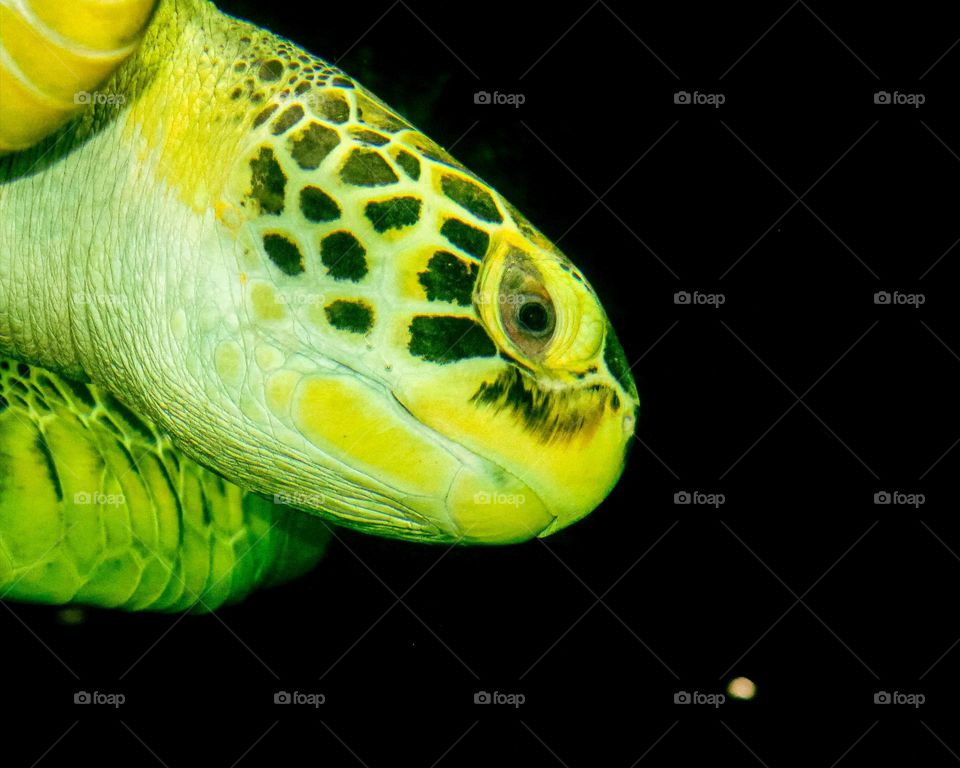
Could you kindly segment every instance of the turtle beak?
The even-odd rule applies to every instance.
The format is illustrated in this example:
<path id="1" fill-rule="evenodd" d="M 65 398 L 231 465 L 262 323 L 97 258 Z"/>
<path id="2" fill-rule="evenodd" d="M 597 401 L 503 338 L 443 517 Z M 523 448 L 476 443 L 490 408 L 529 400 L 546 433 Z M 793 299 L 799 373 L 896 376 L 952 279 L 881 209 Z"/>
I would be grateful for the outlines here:
<path id="1" fill-rule="evenodd" d="M 455 478 L 447 499 L 448 508 L 461 540 L 465 543 L 480 544 L 502 544 L 526 541 L 539 535 L 557 522 L 534 490 L 497 466 L 493 472 L 463 467 Z"/>
<path id="2" fill-rule="evenodd" d="M 447 499 L 450 515 L 464 542 L 500 544 L 546 537 L 585 517 L 603 500 L 619 479 L 633 435 L 636 418 L 636 404 L 631 404 L 616 415 L 609 414 L 602 425 L 581 442 L 572 446 L 561 467 L 532 460 L 515 475 L 489 462 L 476 470 L 464 466 L 455 479 Z"/>
<path id="3" fill-rule="evenodd" d="M 632 445 L 639 402 L 633 401 L 618 417 L 610 416 L 606 428 L 598 431 L 590 442 L 583 446 L 580 456 L 582 471 L 579 476 L 565 480 L 560 477 L 558 483 L 541 492 L 541 496 L 553 516 L 553 520 L 536 535 L 541 539 L 561 530 L 583 518 L 599 505 L 617 483 L 626 464 L 626 459 Z"/>

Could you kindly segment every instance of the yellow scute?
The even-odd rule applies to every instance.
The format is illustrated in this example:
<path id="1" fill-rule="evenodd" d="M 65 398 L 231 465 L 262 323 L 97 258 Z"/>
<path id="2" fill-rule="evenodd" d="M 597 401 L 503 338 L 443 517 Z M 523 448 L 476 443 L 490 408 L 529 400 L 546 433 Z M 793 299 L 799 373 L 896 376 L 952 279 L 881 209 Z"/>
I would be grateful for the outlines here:
<path id="1" fill-rule="evenodd" d="M 311 443 L 358 471 L 367 473 L 384 483 L 411 495 L 444 496 L 461 464 L 452 455 L 433 442 L 398 412 L 390 408 L 379 395 L 356 380 L 338 376 L 323 377 L 311 376 L 301 382 L 293 396 L 292 417 L 294 425 Z"/>

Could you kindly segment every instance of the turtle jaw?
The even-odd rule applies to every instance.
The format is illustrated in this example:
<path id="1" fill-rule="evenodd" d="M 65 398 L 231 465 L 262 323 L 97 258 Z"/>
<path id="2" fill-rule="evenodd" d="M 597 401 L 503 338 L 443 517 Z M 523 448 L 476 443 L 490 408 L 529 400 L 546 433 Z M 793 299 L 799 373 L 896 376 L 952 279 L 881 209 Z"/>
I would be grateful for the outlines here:
<path id="1" fill-rule="evenodd" d="M 632 444 L 639 402 L 634 400 L 627 408 L 620 419 L 611 419 L 605 434 L 598 435 L 595 439 L 598 443 L 584 459 L 585 465 L 594 460 L 615 469 L 596 476 L 594 484 L 584 483 L 571 494 L 565 493 L 562 485 L 553 486 L 551 494 L 544 494 L 545 499 L 554 515 L 554 521 L 536 535 L 541 539 L 551 535 L 582 519 L 592 512 L 611 492 L 623 473 L 628 453 Z"/>
<path id="2" fill-rule="evenodd" d="M 446 497 L 446 515 L 465 543 L 512 543 L 550 535 L 585 517 L 605 499 L 623 472 L 626 450 L 632 439 L 638 405 L 627 389 L 611 378 L 600 385 L 589 381 L 581 386 L 547 388 L 503 361 L 487 360 L 462 361 L 459 370 L 452 365 L 436 371 L 429 387 L 414 386 L 408 378 L 406 387 L 394 394 L 411 416 L 445 441 L 452 441 L 467 451 L 464 465 L 455 478 Z"/>
<path id="3" fill-rule="evenodd" d="M 608 413 L 593 429 L 572 437 L 565 446 L 548 446 L 536 443 L 529 444 L 527 461 L 512 472 L 502 471 L 495 456 L 486 454 L 484 464 L 497 466 L 496 474 L 460 471 L 454 481 L 447 502 L 451 520 L 456 524 L 465 543 L 505 544 L 549 536 L 577 522 L 592 512 L 606 497 L 617 483 L 624 469 L 626 454 L 632 440 L 637 408 L 628 406 L 615 415 Z M 503 435 L 505 441 L 518 441 L 518 434 Z M 490 419 L 490 432 L 497 433 L 497 422 Z"/>
<path id="4" fill-rule="evenodd" d="M 447 498 L 447 507 L 459 541 L 468 544 L 506 544 L 523 542 L 538 536 L 544 530 L 554 525 L 556 520 L 539 496 L 527 485 L 497 466 L 493 472 L 464 467 L 454 480 Z"/>

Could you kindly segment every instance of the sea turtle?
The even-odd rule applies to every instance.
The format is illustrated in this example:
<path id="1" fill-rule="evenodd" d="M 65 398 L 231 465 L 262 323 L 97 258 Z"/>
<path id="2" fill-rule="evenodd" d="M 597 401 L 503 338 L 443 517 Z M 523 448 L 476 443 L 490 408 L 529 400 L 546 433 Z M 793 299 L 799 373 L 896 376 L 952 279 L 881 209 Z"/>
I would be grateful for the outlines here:
<path id="1" fill-rule="evenodd" d="M 622 350 L 594 291 L 575 266 L 500 195 L 342 71 L 267 31 L 224 14 L 203 0 L 0 0 L 0 266 L 0 444 L 0 596 L 52 603 L 72 602 L 132 610 L 207 610 L 308 569 L 322 555 L 329 522 L 388 537 L 428 542 L 508 543 L 551 534 L 591 512 L 617 482 L 634 429 L 639 399 Z"/>

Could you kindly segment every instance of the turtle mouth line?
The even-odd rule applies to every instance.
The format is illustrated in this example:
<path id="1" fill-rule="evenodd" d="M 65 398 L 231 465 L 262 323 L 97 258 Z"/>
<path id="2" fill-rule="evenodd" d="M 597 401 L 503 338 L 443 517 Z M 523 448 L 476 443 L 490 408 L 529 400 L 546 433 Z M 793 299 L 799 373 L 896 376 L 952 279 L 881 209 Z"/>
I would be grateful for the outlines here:
<path id="1" fill-rule="evenodd" d="M 561 529 L 558 516 L 554 515 L 549 523 L 535 535 L 536 538 L 541 539 L 551 535 Z"/>

